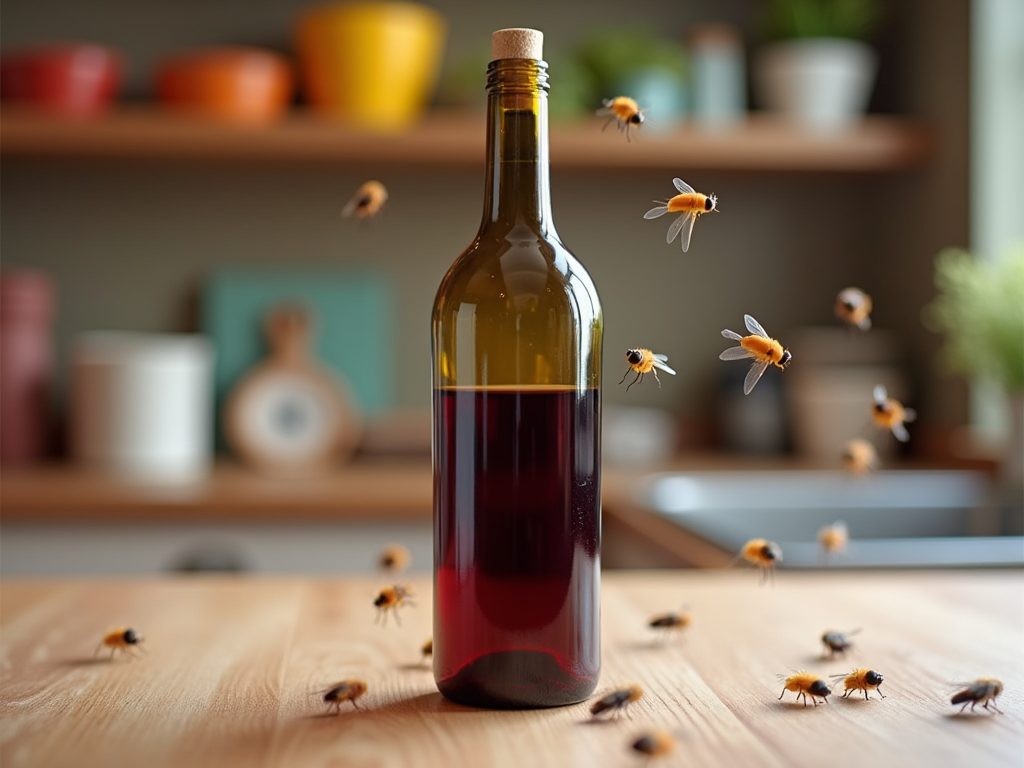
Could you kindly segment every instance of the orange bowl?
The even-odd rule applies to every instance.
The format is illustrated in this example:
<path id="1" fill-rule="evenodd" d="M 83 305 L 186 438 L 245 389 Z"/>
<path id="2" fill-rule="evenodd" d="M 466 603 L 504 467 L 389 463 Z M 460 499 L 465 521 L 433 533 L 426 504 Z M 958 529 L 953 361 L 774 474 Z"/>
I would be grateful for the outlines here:
<path id="1" fill-rule="evenodd" d="M 287 109 L 293 97 L 295 78 L 291 62 L 283 55 L 265 49 L 238 47 L 213 47 L 184 52 L 162 61 L 157 74 L 157 96 L 162 104 L 173 110 L 232 123 L 247 124 L 265 124 L 278 119 Z"/>

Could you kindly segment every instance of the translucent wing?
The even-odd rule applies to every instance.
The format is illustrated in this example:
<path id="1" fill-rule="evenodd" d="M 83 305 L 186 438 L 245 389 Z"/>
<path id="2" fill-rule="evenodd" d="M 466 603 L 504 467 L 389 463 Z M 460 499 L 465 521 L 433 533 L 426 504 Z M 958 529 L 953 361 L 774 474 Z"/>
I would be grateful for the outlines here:
<path id="1" fill-rule="evenodd" d="M 686 213 L 681 215 L 670 225 L 666 238 L 666 243 L 671 243 L 685 226 L 689 221 L 689 228 L 684 235 L 684 244 L 683 251 L 685 251 L 688 245 L 689 235 L 689 229 L 692 229 L 693 213 Z"/>
<path id="2" fill-rule="evenodd" d="M 719 356 L 721 360 L 732 360 L 745 359 L 754 357 L 754 354 L 748 350 L 742 347 L 732 347 L 722 352 Z"/>
<path id="3" fill-rule="evenodd" d="M 686 216 L 682 226 L 681 243 L 682 251 L 687 252 L 689 245 L 693 227 L 696 220 L 697 216 L 692 213 L 686 214 Z"/>
<path id="4" fill-rule="evenodd" d="M 694 189 L 679 178 L 674 178 L 673 183 L 676 189 L 681 193 L 695 193 Z"/>
<path id="5" fill-rule="evenodd" d="M 668 356 L 663 354 L 652 353 L 652 357 L 658 360 L 663 362 L 668 360 Z"/>
<path id="6" fill-rule="evenodd" d="M 761 337 L 771 339 L 763 328 L 753 317 L 746 313 L 744 316 L 745 325 L 750 332 Z"/>
<path id="7" fill-rule="evenodd" d="M 654 367 L 671 374 L 675 375 L 676 372 L 666 364 L 665 360 L 667 360 L 666 356 L 662 355 L 655 355 L 655 359 L 653 362 Z"/>
<path id="8" fill-rule="evenodd" d="M 362 196 L 358 193 L 348 201 L 342 210 L 340 215 L 344 218 L 347 218 L 353 214 Z"/>
<path id="9" fill-rule="evenodd" d="M 873 395 L 874 401 L 878 404 L 884 404 L 887 398 L 887 392 L 885 387 L 881 385 L 876 385 L 873 390 Z"/>
<path id="10" fill-rule="evenodd" d="M 904 408 L 904 422 L 907 423 L 912 422 L 917 418 L 917 414 L 915 410 L 911 408 Z"/>
<path id="11" fill-rule="evenodd" d="M 668 208 L 666 204 L 659 204 L 658 206 L 650 210 L 644 214 L 644 219 L 652 219 L 660 217 L 668 212 Z"/>
<path id="12" fill-rule="evenodd" d="M 894 436 L 901 442 L 908 442 L 910 437 L 908 431 L 902 422 L 898 422 L 892 425 L 891 430 Z"/>
<path id="13" fill-rule="evenodd" d="M 744 383 L 744 394 L 746 395 L 750 393 L 769 365 L 769 361 L 755 361 L 752 365 L 745 378 Z"/>
<path id="14" fill-rule="evenodd" d="M 728 339 L 739 341 L 741 341 L 743 337 L 735 332 L 726 329 L 721 332 L 722 336 Z"/>
<path id="15" fill-rule="evenodd" d="M 860 320 L 857 325 L 860 330 L 865 331 L 870 330 L 872 326 L 872 322 L 870 316 L 866 316 Z"/>

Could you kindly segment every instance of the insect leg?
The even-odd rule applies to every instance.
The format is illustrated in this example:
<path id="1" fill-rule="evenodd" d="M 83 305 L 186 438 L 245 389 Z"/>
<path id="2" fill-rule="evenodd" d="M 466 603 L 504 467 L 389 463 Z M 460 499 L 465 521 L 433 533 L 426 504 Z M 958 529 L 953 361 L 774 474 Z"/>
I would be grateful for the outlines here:
<path id="1" fill-rule="evenodd" d="M 642 380 L 643 374 L 644 373 L 638 373 L 636 377 L 627 387 L 627 393 L 629 388 L 639 381 Z"/>

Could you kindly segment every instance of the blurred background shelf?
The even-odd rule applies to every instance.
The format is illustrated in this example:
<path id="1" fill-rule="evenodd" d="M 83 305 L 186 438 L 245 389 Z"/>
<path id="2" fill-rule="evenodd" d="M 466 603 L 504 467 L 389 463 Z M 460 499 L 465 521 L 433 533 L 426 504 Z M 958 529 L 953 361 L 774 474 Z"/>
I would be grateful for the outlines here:
<path id="1" fill-rule="evenodd" d="M 207 476 L 194 481 L 177 483 L 122 479 L 86 468 L 56 463 L 21 469 L 4 468 L 0 499 L 4 524 L 69 523 L 234 522 L 306 522 L 351 520 L 402 521 L 428 521 L 431 515 L 432 479 L 429 461 L 409 461 L 356 462 L 329 474 L 297 478 L 265 476 L 232 462 L 219 462 Z"/>
<path id="2" fill-rule="evenodd" d="M 448 111 L 431 112 L 414 130 L 395 134 L 370 133 L 349 128 L 300 110 L 268 127 L 238 127 L 171 115 L 152 106 L 122 107 L 100 119 L 80 121 L 60 120 L 30 111 L 5 107 L 0 118 L 0 150 L 4 157 L 25 156 L 60 158 L 112 158 L 169 160 L 304 161 L 426 166 L 431 167 L 482 166 L 485 134 L 483 114 Z M 601 132 L 601 120 L 554 124 L 551 131 L 551 161 L 555 167 L 589 169 L 651 169 L 792 172 L 885 173 L 925 167 L 934 154 L 930 131 L 915 121 L 887 116 L 869 116 L 856 130 L 833 134 L 812 134 L 770 117 L 754 114 L 737 129 L 714 132 L 687 127 L 659 132 L 647 131 L 629 144 L 614 132 Z"/>

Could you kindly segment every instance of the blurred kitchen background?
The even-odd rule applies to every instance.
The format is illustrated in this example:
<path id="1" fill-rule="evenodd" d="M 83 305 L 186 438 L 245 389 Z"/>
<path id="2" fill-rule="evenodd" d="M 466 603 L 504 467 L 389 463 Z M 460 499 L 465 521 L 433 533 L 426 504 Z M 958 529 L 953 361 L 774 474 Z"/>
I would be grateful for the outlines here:
<path id="1" fill-rule="evenodd" d="M 865 97 L 867 115 L 816 123 L 768 111 L 761 54 L 783 34 L 767 0 L 594 0 L 587 4 L 526 0 L 511 5 L 439 0 L 397 64 L 378 46 L 329 41 L 338 19 L 299 0 L 176 2 L 167 0 L 6 0 L 0 37 L 5 70 L 0 128 L 4 344 L 28 348 L 3 364 L 28 366 L 47 384 L 45 425 L 4 412 L 2 428 L 17 445 L 3 458 L 3 573 L 216 569 L 373 568 L 372 553 L 394 538 L 409 541 L 419 569 L 429 568 L 429 319 L 436 286 L 479 226 L 483 188 L 483 90 L 491 31 L 513 25 L 542 29 L 550 68 L 552 195 L 558 234 L 591 272 L 605 311 L 605 456 L 613 473 L 606 491 L 630 499 L 630 478 L 653 469 L 835 468 L 845 438 L 871 438 L 888 468 L 972 469 L 1000 478 L 1020 416 L 996 384 L 974 383 L 942 363 L 943 336 L 922 319 L 935 296 L 935 258 L 945 248 L 963 248 L 994 261 L 1021 239 L 1022 42 L 1015 0 L 892 0 L 869 26 L 855 23 L 866 1 L 840 0 L 877 63 Z M 306 389 L 295 419 L 311 413 L 342 435 L 328 445 L 311 432 L 301 467 L 280 458 L 289 437 L 225 427 L 228 398 L 262 362 L 300 376 L 276 387 Z M 93 43 L 115 52 L 113 106 L 63 106 L 26 86 L 33 48 L 56 41 Z M 385 69 L 422 75 L 422 95 L 399 95 L 411 113 L 375 117 L 371 106 L 317 103 L 314 68 L 381 58 L 360 80 L 373 92 L 388 92 Z M 231 46 L 263 49 L 250 88 L 268 87 L 259 105 L 232 103 L 222 81 L 213 97 L 188 91 L 196 50 Z M 747 312 L 794 352 L 789 370 L 770 370 L 749 399 L 739 392 L 746 365 L 720 362 L 723 327 L 740 331 Z M 718 198 L 719 213 L 699 219 L 688 254 L 665 242 L 666 223 L 641 218 L 653 201 L 669 197 L 675 176 Z M 154 477 L 144 434 L 125 434 L 128 404 L 166 419 L 159 434 L 182 433 L 168 454 L 181 483 Z M 918 412 L 904 446 L 870 424 L 871 388 L 878 382 Z M 647 122 L 628 139 L 593 115 L 602 100 L 629 88 L 647 108 Z M 841 326 L 834 313 L 835 294 L 849 285 L 864 289 L 874 299 L 873 330 L 857 336 Z M 631 346 L 665 353 L 678 375 L 619 387 Z M 379 215 L 365 221 L 339 214 L 363 181 L 381 180 L 390 194 Z M 173 372 L 151 378 L 89 373 L 90 365 L 147 365 L 158 359 Z M 268 311 L 297 304 L 278 324 L 284 347 L 263 342 Z M 605 550 L 638 534 L 606 516 Z M 620 543 L 622 565 L 670 562 Z M 236 58 L 209 59 L 204 64 L 228 73 Z M 254 415 L 267 406 L 249 378 Z M 336 522 L 344 518 L 349 542 L 339 546 Z"/>

